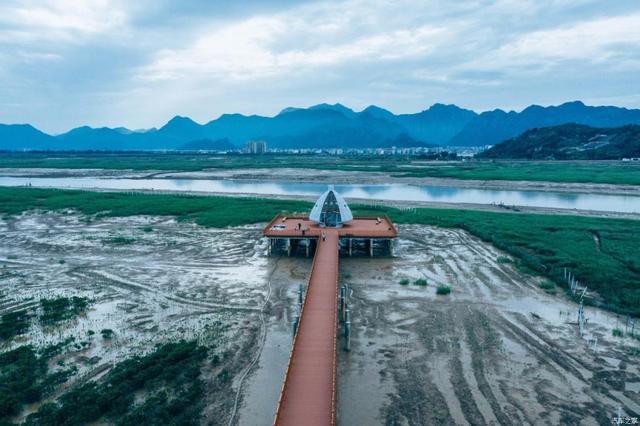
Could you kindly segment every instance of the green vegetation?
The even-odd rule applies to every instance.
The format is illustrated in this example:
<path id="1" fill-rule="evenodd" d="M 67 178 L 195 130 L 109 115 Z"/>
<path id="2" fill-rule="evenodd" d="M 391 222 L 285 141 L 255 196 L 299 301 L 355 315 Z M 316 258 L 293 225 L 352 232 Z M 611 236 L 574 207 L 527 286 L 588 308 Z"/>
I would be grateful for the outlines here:
<path id="1" fill-rule="evenodd" d="M 0 424 L 6 421 L 8 417 L 18 414 L 21 410 L 23 405 L 39 401 L 46 396 L 58 385 L 64 382 L 76 372 L 75 368 L 50 373 L 48 367 L 48 359 L 55 354 L 56 350 L 49 349 L 38 355 L 31 346 L 23 346 L 0 354 Z"/>
<path id="2" fill-rule="evenodd" d="M 632 125 L 610 128 L 597 128 L 579 124 L 572 123 L 554 126 L 530 129 L 518 136 L 495 145 L 490 149 L 479 155 L 486 158 L 516 159 L 568 159 L 601 160 L 630 158 L 640 156 L 640 126 Z"/>
<path id="3" fill-rule="evenodd" d="M 107 243 L 117 245 L 125 245 L 132 244 L 136 241 L 135 240 L 134 238 L 121 236 L 115 236 L 104 241 Z"/>
<path id="4" fill-rule="evenodd" d="M 281 168 L 285 167 L 372 172 L 385 172 L 398 177 L 432 177 L 486 180 L 522 180 L 564 182 L 627 184 L 640 185 L 640 164 L 626 163 L 615 161 L 574 161 L 570 162 L 548 161 L 493 161 L 487 160 L 464 162 L 429 162 L 419 158 L 371 156 L 266 155 L 262 156 L 159 153 L 60 153 L 50 154 L 28 153 L 0 153 L 0 168 L 61 168 L 78 169 L 83 168 L 189 171 L 213 169 L 266 168 Z"/>
<path id="5" fill-rule="evenodd" d="M 546 280 L 539 283 L 539 288 L 543 289 L 546 293 L 551 294 L 556 294 L 557 290 L 556 289 L 556 285 L 552 281 Z"/>
<path id="6" fill-rule="evenodd" d="M 503 256 L 499 256 L 497 259 L 497 263 L 504 264 L 513 262 L 512 261 L 509 257 Z"/>
<path id="7" fill-rule="evenodd" d="M 4 340 L 8 340 L 18 335 L 26 333 L 30 326 L 30 319 L 31 317 L 25 309 L 4 314 L 0 318 L 0 342 Z"/>
<path id="8" fill-rule="evenodd" d="M 428 284 L 427 280 L 423 278 L 419 278 L 414 281 L 414 285 L 426 287 Z"/>
<path id="9" fill-rule="evenodd" d="M 117 425 L 163 424 L 170 425 L 196 425 L 200 423 L 201 400 L 204 393 L 204 385 L 200 377 L 200 370 L 208 351 L 194 342 L 167 343 L 157 347 L 155 351 L 145 356 L 135 356 L 118 364 L 100 382 L 88 382 L 67 392 L 56 401 L 42 405 L 37 412 L 28 416 L 26 425 L 53 426 L 74 425 L 108 421 Z M 143 400 L 134 403 L 135 395 L 142 396 Z"/>
<path id="10" fill-rule="evenodd" d="M 87 298 L 73 296 L 72 298 L 60 297 L 53 299 L 42 299 L 40 301 L 43 312 L 39 318 L 41 323 L 49 325 L 57 323 L 66 320 L 71 319 L 84 312 L 88 306 L 89 302 Z"/>
<path id="11" fill-rule="evenodd" d="M 109 329 L 102 329 L 101 332 L 102 337 L 105 339 L 110 339 L 112 338 L 114 333 L 113 330 Z"/>
<path id="12" fill-rule="evenodd" d="M 436 294 L 439 295 L 447 295 L 451 292 L 451 288 L 449 286 L 445 285 L 439 285 L 436 290 Z"/>
<path id="13" fill-rule="evenodd" d="M 399 284 L 405 286 L 409 284 L 410 282 L 411 281 L 407 278 L 402 278 L 399 282 Z"/>
<path id="14" fill-rule="evenodd" d="M 618 328 L 614 328 L 612 331 L 612 335 L 615 337 L 623 337 L 624 335 L 624 331 Z"/>
<path id="15" fill-rule="evenodd" d="M 445 209 L 402 209 L 356 205 L 353 214 L 373 216 L 388 215 L 397 223 L 411 223 L 463 229 L 506 252 L 518 260 L 517 267 L 529 269 L 545 276 L 560 286 L 566 288 L 562 272 L 566 266 L 579 281 L 588 285 L 590 290 L 598 292 L 605 307 L 618 312 L 640 316 L 640 221 L 633 220 L 559 215 L 508 213 Z M 25 188 L 0 188 L 0 214 L 17 214 L 28 209 L 60 210 L 72 207 L 83 213 L 113 216 L 148 215 L 173 215 L 182 220 L 192 220 L 203 226 L 220 227 L 267 221 L 280 212 L 307 212 L 312 204 L 307 202 L 270 199 L 129 193 L 113 193 Z M 596 232 L 600 238 L 600 247 L 596 246 L 593 236 Z"/>
<path id="16" fill-rule="evenodd" d="M 180 220 L 192 220 L 202 226 L 217 227 L 236 226 L 245 224 L 271 220 L 276 213 L 283 212 L 308 211 L 310 203 L 297 201 L 279 200 L 268 200 L 257 198 L 211 197 L 180 195 L 129 193 L 109 193 L 82 191 L 2 187 L 0 191 L 0 213 L 17 214 L 29 209 L 56 210 L 65 210 L 71 207 L 82 213 L 90 215 L 97 214 L 114 217 L 122 217 L 138 215 L 168 215 L 175 216 Z"/>

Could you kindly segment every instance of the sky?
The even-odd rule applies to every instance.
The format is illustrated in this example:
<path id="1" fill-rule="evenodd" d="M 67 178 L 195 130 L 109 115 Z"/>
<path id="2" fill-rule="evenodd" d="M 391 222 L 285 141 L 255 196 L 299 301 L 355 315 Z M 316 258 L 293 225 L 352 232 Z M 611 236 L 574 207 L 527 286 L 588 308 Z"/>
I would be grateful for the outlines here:
<path id="1" fill-rule="evenodd" d="M 531 104 L 554 105 L 577 99 L 593 105 L 616 105 L 640 109 L 640 1 L 636 0 L 421 0 L 271 1 L 259 0 L 1 0 L 0 5 L 0 123 L 29 123 L 54 135 L 82 125 L 139 128 L 159 127 L 175 115 L 188 116 L 203 124 L 225 113 L 274 115 L 286 107 L 339 102 L 359 111 L 372 103 L 398 113 L 418 112 L 437 102 L 456 104 L 479 112 L 496 108 L 520 110 Z"/>

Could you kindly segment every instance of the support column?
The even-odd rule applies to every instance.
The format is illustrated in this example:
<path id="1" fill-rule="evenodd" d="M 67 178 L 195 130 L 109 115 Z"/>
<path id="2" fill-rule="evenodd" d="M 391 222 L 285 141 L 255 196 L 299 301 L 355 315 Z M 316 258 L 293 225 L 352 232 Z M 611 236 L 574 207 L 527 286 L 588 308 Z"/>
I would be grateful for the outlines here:
<path id="1" fill-rule="evenodd" d="M 369 251 L 370 257 L 373 257 L 373 238 L 370 238 L 369 241 Z"/>
<path id="2" fill-rule="evenodd" d="M 351 329 L 350 312 L 349 308 L 346 308 L 346 311 L 344 327 L 345 347 L 345 351 L 350 351 L 350 345 Z"/>
<path id="3" fill-rule="evenodd" d="M 291 256 L 291 239 L 289 238 L 286 239 L 286 243 L 287 255 L 290 256 Z"/>
<path id="4" fill-rule="evenodd" d="M 310 249 L 310 240 L 308 239 L 306 239 L 306 255 L 307 259 L 309 257 Z"/>
<path id="5" fill-rule="evenodd" d="M 351 258 L 352 254 L 352 238 L 349 238 L 348 248 L 349 252 L 349 255 Z"/>

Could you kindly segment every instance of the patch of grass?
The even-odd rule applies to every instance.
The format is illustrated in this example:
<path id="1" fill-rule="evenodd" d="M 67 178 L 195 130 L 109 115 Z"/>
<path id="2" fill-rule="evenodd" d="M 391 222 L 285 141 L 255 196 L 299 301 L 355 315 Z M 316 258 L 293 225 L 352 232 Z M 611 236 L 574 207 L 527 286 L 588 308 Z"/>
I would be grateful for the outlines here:
<path id="1" fill-rule="evenodd" d="M 276 213 L 307 212 L 313 204 L 308 202 L 284 200 L 273 200 L 258 198 L 212 197 L 184 195 L 129 193 L 114 193 L 30 188 L 14 188 L 2 187 L 0 191 L 0 213 L 18 214 L 24 211 L 36 209 L 52 211 L 59 211 L 73 208 L 82 214 L 121 217 L 143 215 L 175 216 L 179 220 L 191 220 L 202 226 L 215 227 L 237 226 L 271 220 Z"/>
<path id="2" fill-rule="evenodd" d="M 54 402 L 43 404 L 37 412 L 28 416 L 25 425 L 52 426 L 67 426 L 91 423 L 113 423 L 124 426 L 145 424 L 196 425 L 200 424 L 200 414 L 204 392 L 204 385 L 200 377 L 200 368 L 207 355 L 206 349 L 193 342 L 167 343 L 158 347 L 151 353 L 144 356 L 135 356 L 118 364 L 99 382 L 88 382 L 69 391 Z M 144 400 L 134 403 L 136 394 L 142 395 Z"/>
<path id="3" fill-rule="evenodd" d="M 152 232 L 153 232 L 153 228 L 149 226 L 145 226 L 147 227 L 143 227 L 143 232 L 147 233 Z"/>
<path id="4" fill-rule="evenodd" d="M 447 295 L 451 292 L 451 288 L 449 286 L 443 285 L 439 285 L 436 290 L 436 294 L 439 295 Z"/>
<path id="5" fill-rule="evenodd" d="M 41 323 L 49 325 L 71 319 L 82 313 L 87 309 L 89 302 L 87 298 L 74 296 L 70 298 L 64 297 L 60 297 L 53 299 L 41 299 L 40 302 L 43 313 L 40 315 L 39 319 Z"/>
<path id="6" fill-rule="evenodd" d="M 135 238 L 122 236 L 117 236 L 104 240 L 105 244 L 106 243 L 118 245 L 127 245 L 132 244 L 135 242 Z"/>
<path id="7" fill-rule="evenodd" d="M 407 278 L 402 278 L 399 282 L 399 284 L 405 286 L 409 284 L 410 282 L 411 281 Z"/>
<path id="8" fill-rule="evenodd" d="M 512 263 L 512 261 L 509 257 L 503 256 L 499 256 L 496 261 L 498 262 L 496 263 L 503 264 Z"/>
<path id="9" fill-rule="evenodd" d="M 423 278 L 419 278 L 414 281 L 414 285 L 426 287 L 428 284 L 427 280 Z"/>
<path id="10" fill-rule="evenodd" d="M 624 335 L 624 331 L 618 328 L 614 328 L 612 331 L 612 335 L 615 337 L 623 337 Z"/>
<path id="11" fill-rule="evenodd" d="M 9 340 L 18 335 L 26 333 L 30 327 L 30 323 L 31 315 L 25 310 L 21 310 L 3 314 L 0 318 L 0 341 Z"/>
<path id="12" fill-rule="evenodd" d="M 546 280 L 539 283 L 539 288 L 543 289 L 546 293 L 551 294 L 556 294 L 557 292 L 556 285 L 552 281 Z"/>

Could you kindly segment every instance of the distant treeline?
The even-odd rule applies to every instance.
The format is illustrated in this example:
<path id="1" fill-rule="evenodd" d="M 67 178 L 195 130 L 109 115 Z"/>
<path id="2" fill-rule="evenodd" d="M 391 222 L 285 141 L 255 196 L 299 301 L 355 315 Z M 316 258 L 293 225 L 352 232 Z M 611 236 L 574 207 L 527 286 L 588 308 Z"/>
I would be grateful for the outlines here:
<path id="1" fill-rule="evenodd" d="M 566 124 L 558 126 L 531 129 L 519 136 L 505 141 L 478 155 L 479 158 L 519 159 L 538 160 L 550 159 L 561 160 L 614 160 L 626 158 L 640 158 L 640 125 L 634 125 L 612 128 L 597 128 L 576 124 Z"/>

